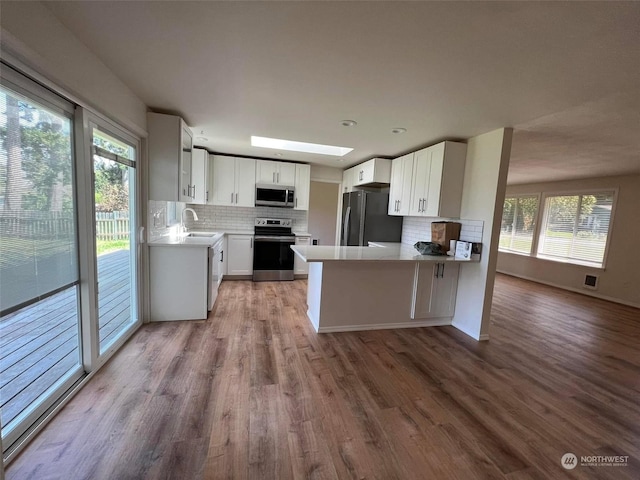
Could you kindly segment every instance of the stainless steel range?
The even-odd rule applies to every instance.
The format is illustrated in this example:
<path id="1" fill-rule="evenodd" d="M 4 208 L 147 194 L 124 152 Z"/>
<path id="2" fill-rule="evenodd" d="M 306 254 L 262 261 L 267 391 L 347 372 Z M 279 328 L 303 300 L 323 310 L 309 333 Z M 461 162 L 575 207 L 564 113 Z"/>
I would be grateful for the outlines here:
<path id="1" fill-rule="evenodd" d="M 292 219 L 256 218 L 254 227 L 253 281 L 271 281 L 294 280 L 294 253 L 290 247 L 295 244 L 295 236 L 292 232 Z"/>

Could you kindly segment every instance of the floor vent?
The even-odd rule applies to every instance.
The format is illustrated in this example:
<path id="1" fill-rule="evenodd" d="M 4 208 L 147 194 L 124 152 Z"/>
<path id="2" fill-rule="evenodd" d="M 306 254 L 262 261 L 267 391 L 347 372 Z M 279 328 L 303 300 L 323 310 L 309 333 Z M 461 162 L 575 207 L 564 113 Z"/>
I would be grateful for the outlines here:
<path id="1" fill-rule="evenodd" d="M 586 276 L 585 274 L 584 284 L 584 288 L 593 289 L 593 290 L 597 289 L 598 281 L 599 277 L 595 275 L 591 275 L 587 274 Z"/>

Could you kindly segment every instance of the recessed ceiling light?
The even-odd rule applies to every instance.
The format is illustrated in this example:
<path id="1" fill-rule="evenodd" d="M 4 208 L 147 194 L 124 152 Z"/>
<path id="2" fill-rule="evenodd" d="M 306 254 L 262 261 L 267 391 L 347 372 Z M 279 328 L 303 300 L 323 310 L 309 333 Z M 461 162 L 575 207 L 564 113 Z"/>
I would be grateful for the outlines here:
<path id="1" fill-rule="evenodd" d="M 278 157 L 282 157 L 284 155 L 281 153 L 275 153 L 274 156 Z"/>
<path id="2" fill-rule="evenodd" d="M 352 148 L 326 145 L 302 142 L 255 136 L 251 136 L 251 145 L 257 147 L 269 148 L 274 149 L 300 152 L 336 156 L 343 156 L 352 151 L 354 149 Z"/>
<path id="3" fill-rule="evenodd" d="M 405 128 L 399 127 L 394 127 L 396 128 L 392 128 L 391 133 L 396 134 L 401 134 L 406 132 L 407 131 Z"/>
<path id="4" fill-rule="evenodd" d="M 340 122 L 342 126 L 349 127 L 356 126 L 357 124 L 357 122 L 353 120 L 343 120 Z"/>

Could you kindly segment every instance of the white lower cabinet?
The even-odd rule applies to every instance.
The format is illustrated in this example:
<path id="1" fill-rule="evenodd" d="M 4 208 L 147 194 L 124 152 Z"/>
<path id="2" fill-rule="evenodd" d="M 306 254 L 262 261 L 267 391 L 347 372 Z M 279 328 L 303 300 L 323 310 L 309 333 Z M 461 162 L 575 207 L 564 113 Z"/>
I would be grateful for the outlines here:
<path id="1" fill-rule="evenodd" d="M 229 276 L 244 276 L 253 274 L 253 235 L 227 235 L 226 257 L 226 270 L 225 274 Z"/>
<path id="2" fill-rule="evenodd" d="M 435 263 L 429 262 L 420 262 L 416 264 L 411 313 L 411 319 L 421 319 L 447 317 L 453 317 L 455 310 L 459 264 L 448 261 Z"/>
<path id="3" fill-rule="evenodd" d="M 308 263 L 304 262 L 298 255 L 295 255 L 294 260 L 294 275 L 308 275 Z M 298 245 L 310 245 L 311 241 L 311 237 L 296 237 L 295 244 Z"/>
<path id="4" fill-rule="evenodd" d="M 149 248 L 150 288 L 150 321 L 184 320 L 207 319 L 208 256 L 209 250 L 207 246 L 199 247 L 153 246 Z"/>

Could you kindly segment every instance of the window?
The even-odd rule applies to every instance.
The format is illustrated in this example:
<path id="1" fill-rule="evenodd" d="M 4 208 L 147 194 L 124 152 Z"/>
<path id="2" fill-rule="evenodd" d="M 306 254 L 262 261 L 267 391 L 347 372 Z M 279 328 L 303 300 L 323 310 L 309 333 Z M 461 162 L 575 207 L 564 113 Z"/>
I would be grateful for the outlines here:
<path id="1" fill-rule="evenodd" d="M 8 448 L 84 374 L 81 353 L 80 322 L 81 318 L 78 225 L 74 160 L 74 106 L 38 85 L 12 72 L 9 68 L 2 65 L 0 84 L 0 189 L 2 200 L 0 207 L 0 420 L 3 447 Z"/>
<path id="2" fill-rule="evenodd" d="M 505 198 L 502 220 L 499 246 L 499 250 L 531 254 L 536 218 L 538 211 L 538 195 L 523 195 L 521 196 L 513 196 Z"/>
<path id="3" fill-rule="evenodd" d="M 603 265 L 609 230 L 615 191 L 604 191 L 600 192 L 566 195 L 550 195 L 546 197 L 545 202 L 544 219 L 541 228 L 537 252 L 539 257 L 546 257 L 553 259 L 586 264 L 599 267 Z"/>

